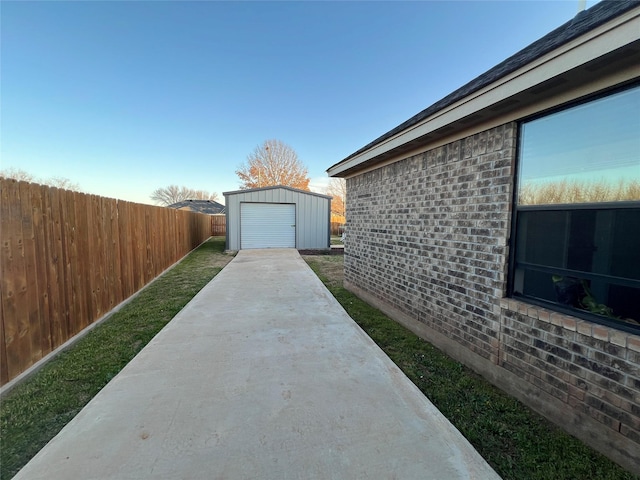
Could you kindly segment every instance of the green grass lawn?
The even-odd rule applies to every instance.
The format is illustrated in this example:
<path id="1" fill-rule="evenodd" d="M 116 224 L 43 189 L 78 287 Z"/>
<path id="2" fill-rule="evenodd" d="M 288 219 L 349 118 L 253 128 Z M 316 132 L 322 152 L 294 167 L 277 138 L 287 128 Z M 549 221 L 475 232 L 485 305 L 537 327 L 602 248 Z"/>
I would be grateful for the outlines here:
<path id="1" fill-rule="evenodd" d="M 352 317 L 470 441 L 504 479 L 638 479 L 604 457 L 565 433 L 412 333 L 342 288 L 342 256 L 323 255 L 305 258 Z M 208 241 L 159 278 L 119 311 L 4 397 L 0 405 L 0 479 L 10 478 L 74 417 L 88 401 L 116 375 L 231 258 L 223 253 L 225 240 L 217 238 Z"/>
<path id="2" fill-rule="evenodd" d="M 333 245 L 343 245 L 342 237 L 340 236 L 336 236 L 332 235 L 330 238 L 330 244 Z"/>
<path id="3" fill-rule="evenodd" d="M 567 434 L 516 400 L 497 389 L 482 378 L 343 288 L 342 283 L 342 256 L 305 256 L 307 262 L 349 314 L 404 372 L 432 402 L 462 433 L 501 476 L 506 479 L 590 480 L 603 479 L 638 479 L 575 438 Z"/>
<path id="4" fill-rule="evenodd" d="M 221 269 L 232 258 L 224 253 L 224 238 L 213 238 L 201 245 L 170 270 L 163 274 L 127 304 L 70 348 L 60 354 L 33 375 L 13 388 L 2 400 L 0 407 L 0 478 L 9 479 L 23 466 L 82 409 L 84 405 L 104 387 Z"/>

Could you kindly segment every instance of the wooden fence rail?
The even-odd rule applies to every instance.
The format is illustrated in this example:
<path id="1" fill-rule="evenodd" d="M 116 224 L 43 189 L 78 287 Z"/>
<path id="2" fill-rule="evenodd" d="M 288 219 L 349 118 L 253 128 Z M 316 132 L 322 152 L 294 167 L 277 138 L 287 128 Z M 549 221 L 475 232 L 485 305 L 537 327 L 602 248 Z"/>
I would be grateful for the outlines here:
<path id="1" fill-rule="evenodd" d="M 1 244 L 0 311 L 0 384 L 5 384 L 126 299 L 210 236 L 212 232 L 211 216 L 198 213 L 132 203 L 8 179 L 0 178 L 0 240 Z"/>

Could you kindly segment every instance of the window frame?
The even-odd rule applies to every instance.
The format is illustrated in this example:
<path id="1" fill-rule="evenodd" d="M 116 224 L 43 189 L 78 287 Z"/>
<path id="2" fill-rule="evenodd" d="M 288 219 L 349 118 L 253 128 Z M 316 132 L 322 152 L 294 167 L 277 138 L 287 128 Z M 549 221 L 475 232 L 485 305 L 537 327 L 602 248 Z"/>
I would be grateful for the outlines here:
<path id="1" fill-rule="evenodd" d="M 560 303 L 547 301 L 515 292 L 514 286 L 517 266 L 523 263 L 516 260 L 518 233 L 518 216 L 520 212 L 535 211 L 563 211 L 605 209 L 621 209 L 640 208 L 640 201 L 634 201 L 562 204 L 518 205 L 519 187 L 519 172 L 522 160 L 522 128 L 525 123 L 601 99 L 620 92 L 640 87 L 640 81 L 637 80 L 626 85 L 605 90 L 588 96 L 521 119 L 517 123 L 515 161 L 512 197 L 512 215 L 510 232 L 507 292 L 508 297 L 564 314 L 575 317 L 630 333 L 640 334 L 640 326 L 623 320 L 617 320 L 576 308 L 565 307 Z M 620 278 L 611 275 L 593 274 L 592 278 L 617 278 L 615 284 L 629 286 L 635 288 L 640 288 L 640 280 Z M 535 270 L 571 274 L 572 270 L 553 267 L 534 266 Z M 577 272 L 585 279 L 584 271 Z"/>

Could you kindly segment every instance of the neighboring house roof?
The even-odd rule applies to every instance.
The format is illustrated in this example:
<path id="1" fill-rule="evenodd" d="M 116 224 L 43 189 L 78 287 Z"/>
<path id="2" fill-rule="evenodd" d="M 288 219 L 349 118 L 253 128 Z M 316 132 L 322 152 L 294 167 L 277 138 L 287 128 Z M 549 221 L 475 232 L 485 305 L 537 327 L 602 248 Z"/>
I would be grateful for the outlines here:
<path id="1" fill-rule="evenodd" d="M 183 200 L 185 201 L 178 202 L 168 206 L 169 208 L 173 208 L 181 210 L 188 210 L 201 213 L 210 214 L 225 214 L 225 206 L 215 201 L 207 200 Z"/>
<path id="2" fill-rule="evenodd" d="M 244 189 L 233 191 L 223 192 L 223 196 L 246 193 L 250 192 L 270 190 L 277 189 L 283 189 L 288 190 L 294 192 L 326 198 L 330 199 L 334 197 L 309 191 L 298 189 L 292 187 L 281 185 L 277 185 L 275 186 L 270 186 L 251 189 Z"/>
<path id="3" fill-rule="evenodd" d="M 329 174 L 335 176 L 354 168 L 354 162 L 348 162 L 385 142 L 390 144 L 388 151 L 397 148 L 401 142 L 391 140 L 405 132 L 425 122 L 458 103 L 491 86 L 498 84 L 516 71 L 521 70 L 537 61 L 542 62 L 542 57 L 570 43 L 580 37 L 640 6 L 640 0 L 603 0 L 587 10 L 578 13 L 574 18 L 458 89 L 406 121 L 371 142 L 328 169 Z M 506 97 L 498 97 L 494 101 L 495 111 L 504 111 L 517 102 L 513 100 L 506 100 Z M 627 49 L 622 52 L 617 52 L 619 56 L 626 56 L 626 63 L 638 62 L 638 49 Z M 548 76 L 537 79 L 539 85 L 544 85 L 544 91 L 555 87 Z M 634 43 L 638 43 L 637 14 L 630 31 L 636 30 Z M 594 51 L 591 61 L 603 53 Z M 565 63 L 565 69 L 576 68 Z M 608 60 L 605 65 L 613 63 L 613 57 Z M 611 48 L 612 52 L 619 45 L 614 45 Z M 594 71 L 603 67 L 598 64 Z M 616 62 L 621 59 L 615 57 Z M 414 142 L 412 146 L 418 145 Z"/>

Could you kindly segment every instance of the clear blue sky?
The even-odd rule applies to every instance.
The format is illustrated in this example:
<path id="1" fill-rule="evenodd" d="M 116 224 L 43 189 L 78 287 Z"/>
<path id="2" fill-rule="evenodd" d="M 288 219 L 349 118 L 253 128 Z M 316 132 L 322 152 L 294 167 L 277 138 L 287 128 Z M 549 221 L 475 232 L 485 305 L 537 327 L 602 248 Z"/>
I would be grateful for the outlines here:
<path id="1" fill-rule="evenodd" d="M 235 170 L 255 147 L 271 137 L 293 146 L 308 169 L 313 191 L 325 184 L 327 168 L 573 17 L 578 11 L 579 1 L 510 1 L 336 2 L 157 2 L 153 1 L 61 2 L 1 2 L 1 127 L 0 168 L 21 168 L 39 177 L 64 176 L 79 184 L 85 192 L 150 204 L 149 194 L 156 188 L 175 184 L 219 193 L 239 188 Z"/>

